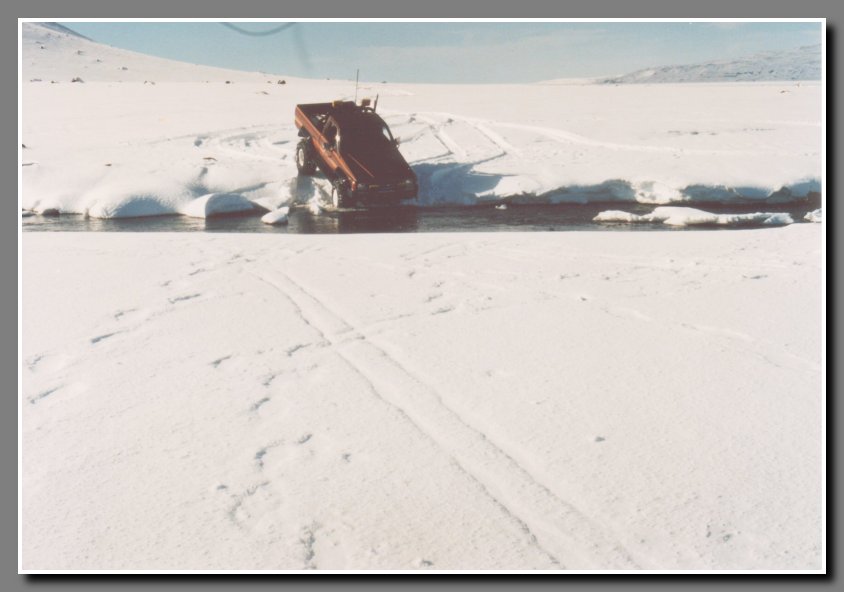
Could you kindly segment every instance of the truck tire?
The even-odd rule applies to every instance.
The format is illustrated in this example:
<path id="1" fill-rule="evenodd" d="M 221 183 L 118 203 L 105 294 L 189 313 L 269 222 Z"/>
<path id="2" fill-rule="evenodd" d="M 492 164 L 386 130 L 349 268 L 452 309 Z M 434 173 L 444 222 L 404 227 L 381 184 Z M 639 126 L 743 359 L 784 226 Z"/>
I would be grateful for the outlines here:
<path id="1" fill-rule="evenodd" d="M 299 175 L 309 176 L 314 174 L 316 170 L 316 163 L 312 155 L 312 148 L 308 140 L 302 140 L 297 144 L 295 157 L 297 169 Z"/>
<path id="2" fill-rule="evenodd" d="M 346 180 L 342 178 L 337 178 L 332 184 L 332 203 L 335 209 L 343 208 L 347 206 L 349 201 L 349 197 Z"/>

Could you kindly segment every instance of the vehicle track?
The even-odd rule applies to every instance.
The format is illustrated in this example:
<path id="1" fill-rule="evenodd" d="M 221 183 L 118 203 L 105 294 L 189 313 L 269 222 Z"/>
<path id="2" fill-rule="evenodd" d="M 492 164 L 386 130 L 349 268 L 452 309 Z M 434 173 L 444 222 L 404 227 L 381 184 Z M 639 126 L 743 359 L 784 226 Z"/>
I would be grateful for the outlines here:
<path id="1" fill-rule="evenodd" d="M 644 144 L 633 144 L 603 141 L 591 138 L 563 129 L 552 128 L 503 122 L 495 122 L 475 118 L 459 116 L 451 113 L 432 113 L 415 114 L 416 118 L 429 124 L 436 136 L 438 131 L 449 122 L 461 122 L 471 126 L 502 150 L 504 154 L 522 155 L 520 149 L 507 141 L 499 134 L 493 131 L 491 126 L 508 129 L 531 132 L 539 136 L 548 138 L 564 144 L 575 144 L 615 150 L 661 153 L 678 153 L 678 147 Z M 682 153 L 688 155 L 702 155 L 717 154 L 740 155 L 753 154 L 753 151 L 743 150 L 683 148 Z M 437 119 L 445 119 L 446 123 L 436 126 Z M 448 149 L 448 144 L 444 143 Z"/>
<path id="2" fill-rule="evenodd" d="M 468 165 L 474 166 L 503 157 L 511 153 L 519 153 L 518 149 L 508 143 L 482 122 L 450 115 L 443 121 L 423 115 L 414 114 L 417 120 L 427 125 L 430 132 L 447 151 L 445 157 L 452 156 L 457 160 L 456 164 L 461 166 Z M 447 130 L 448 125 L 456 123 L 461 123 L 466 125 L 480 136 L 487 139 L 498 152 L 475 159 L 469 159 L 470 150 L 468 150 L 449 134 Z M 440 155 L 434 159 L 439 160 L 444 157 Z"/>
<path id="3" fill-rule="evenodd" d="M 395 408 L 414 425 L 421 434 L 441 448 L 464 473 L 524 532 L 529 545 L 535 546 L 555 565 L 570 569 L 640 569 L 628 550 L 573 504 L 561 498 L 534 477 L 508 453 L 446 404 L 441 393 L 421 379 L 363 331 L 330 308 L 300 281 L 283 272 L 255 273 L 257 277 L 280 292 L 293 303 L 300 315 L 369 386 L 374 394 Z"/>
<path id="4" fill-rule="evenodd" d="M 207 151 L 215 151 L 240 157 L 278 163 L 290 152 L 289 141 L 279 144 L 278 137 L 283 136 L 295 137 L 295 128 L 291 126 L 274 126 L 270 127 L 264 127 L 247 132 L 240 130 L 234 133 L 228 132 L 203 136 L 202 148 Z"/>

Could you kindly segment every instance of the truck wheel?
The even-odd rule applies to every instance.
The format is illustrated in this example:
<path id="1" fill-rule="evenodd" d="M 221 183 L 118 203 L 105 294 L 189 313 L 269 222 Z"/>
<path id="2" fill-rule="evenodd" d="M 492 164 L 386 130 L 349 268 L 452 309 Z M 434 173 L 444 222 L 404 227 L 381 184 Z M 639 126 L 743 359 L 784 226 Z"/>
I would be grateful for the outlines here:
<path id="1" fill-rule="evenodd" d="M 303 140 L 298 143 L 296 150 L 296 163 L 298 174 L 308 176 L 315 174 L 316 164 L 312 157 L 310 144 L 307 140 Z"/>
<path id="2" fill-rule="evenodd" d="M 344 208 L 348 203 L 348 192 L 345 181 L 344 179 L 336 179 L 332 185 L 332 201 L 334 208 Z"/>

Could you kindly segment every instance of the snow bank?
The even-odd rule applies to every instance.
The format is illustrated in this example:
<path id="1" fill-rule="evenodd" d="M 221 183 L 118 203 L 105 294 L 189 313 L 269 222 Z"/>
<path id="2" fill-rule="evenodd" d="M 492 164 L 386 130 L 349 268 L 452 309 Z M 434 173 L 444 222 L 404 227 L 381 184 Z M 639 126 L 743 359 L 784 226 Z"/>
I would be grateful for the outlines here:
<path id="1" fill-rule="evenodd" d="M 172 213 L 171 209 L 164 204 L 155 195 L 130 195 L 104 203 L 98 202 L 83 213 L 96 218 L 121 218 L 165 215 Z M 60 208 L 61 213 L 74 212 L 65 207 Z"/>
<path id="2" fill-rule="evenodd" d="M 601 212 L 592 219 L 598 222 L 643 223 L 650 223 L 661 222 L 668 225 L 677 226 L 706 225 L 741 226 L 756 225 L 774 226 L 791 224 L 794 222 L 790 215 L 786 213 L 775 213 L 761 212 L 741 214 L 716 214 L 688 207 L 664 207 L 655 208 L 650 214 L 638 215 L 622 211 L 610 210 Z"/>
<path id="3" fill-rule="evenodd" d="M 821 191 L 822 87 L 817 83 L 603 85 L 599 84 L 447 85 L 363 84 L 361 92 L 382 96 L 379 107 L 419 179 L 420 191 L 416 206 L 471 205 L 482 203 L 584 203 L 600 201 L 654 203 L 710 201 L 770 203 L 798 200 Z M 292 118 L 295 104 L 354 97 L 354 82 L 284 78 L 287 84 L 277 85 L 278 76 L 221 70 L 167 61 L 107 47 L 55 29 L 24 22 L 22 45 L 22 207 L 36 212 L 51 210 L 111 217 L 184 212 L 192 201 L 206 194 L 238 195 L 267 210 L 330 198 L 320 177 L 298 179 L 292 153 L 298 139 Z M 78 76 L 85 84 L 69 83 Z"/>
<path id="4" fill-rule="evenodd" d="M 824 209 L 820 208 L 808 213 L 804 217 L 805 220 L 812 222 L 819 223 L 823 221 L 823 210 Z"/>
<path id="5" fill-rule="evenodd" d="M 255 207 L 250 201 L 238 194 L 219 194 L 215 193 L 201 196 L 193 200 L 181 209 L 181 213 L 188 216 L 198 218 L 206 218 L 215 216 L 253 211 Z"/>

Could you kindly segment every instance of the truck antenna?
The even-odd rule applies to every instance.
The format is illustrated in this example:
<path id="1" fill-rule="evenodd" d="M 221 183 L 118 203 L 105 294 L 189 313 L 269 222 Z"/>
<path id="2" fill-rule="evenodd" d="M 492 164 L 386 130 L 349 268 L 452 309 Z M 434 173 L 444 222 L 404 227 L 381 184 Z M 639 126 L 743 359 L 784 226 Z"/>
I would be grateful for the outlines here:
<path id="1" fill-rule="evenodd" d="M 359 69 L 356 70 L 356 75 L 355 94 L 354 103 L 357 104 L 358 85 L 359 75 Z"/>

